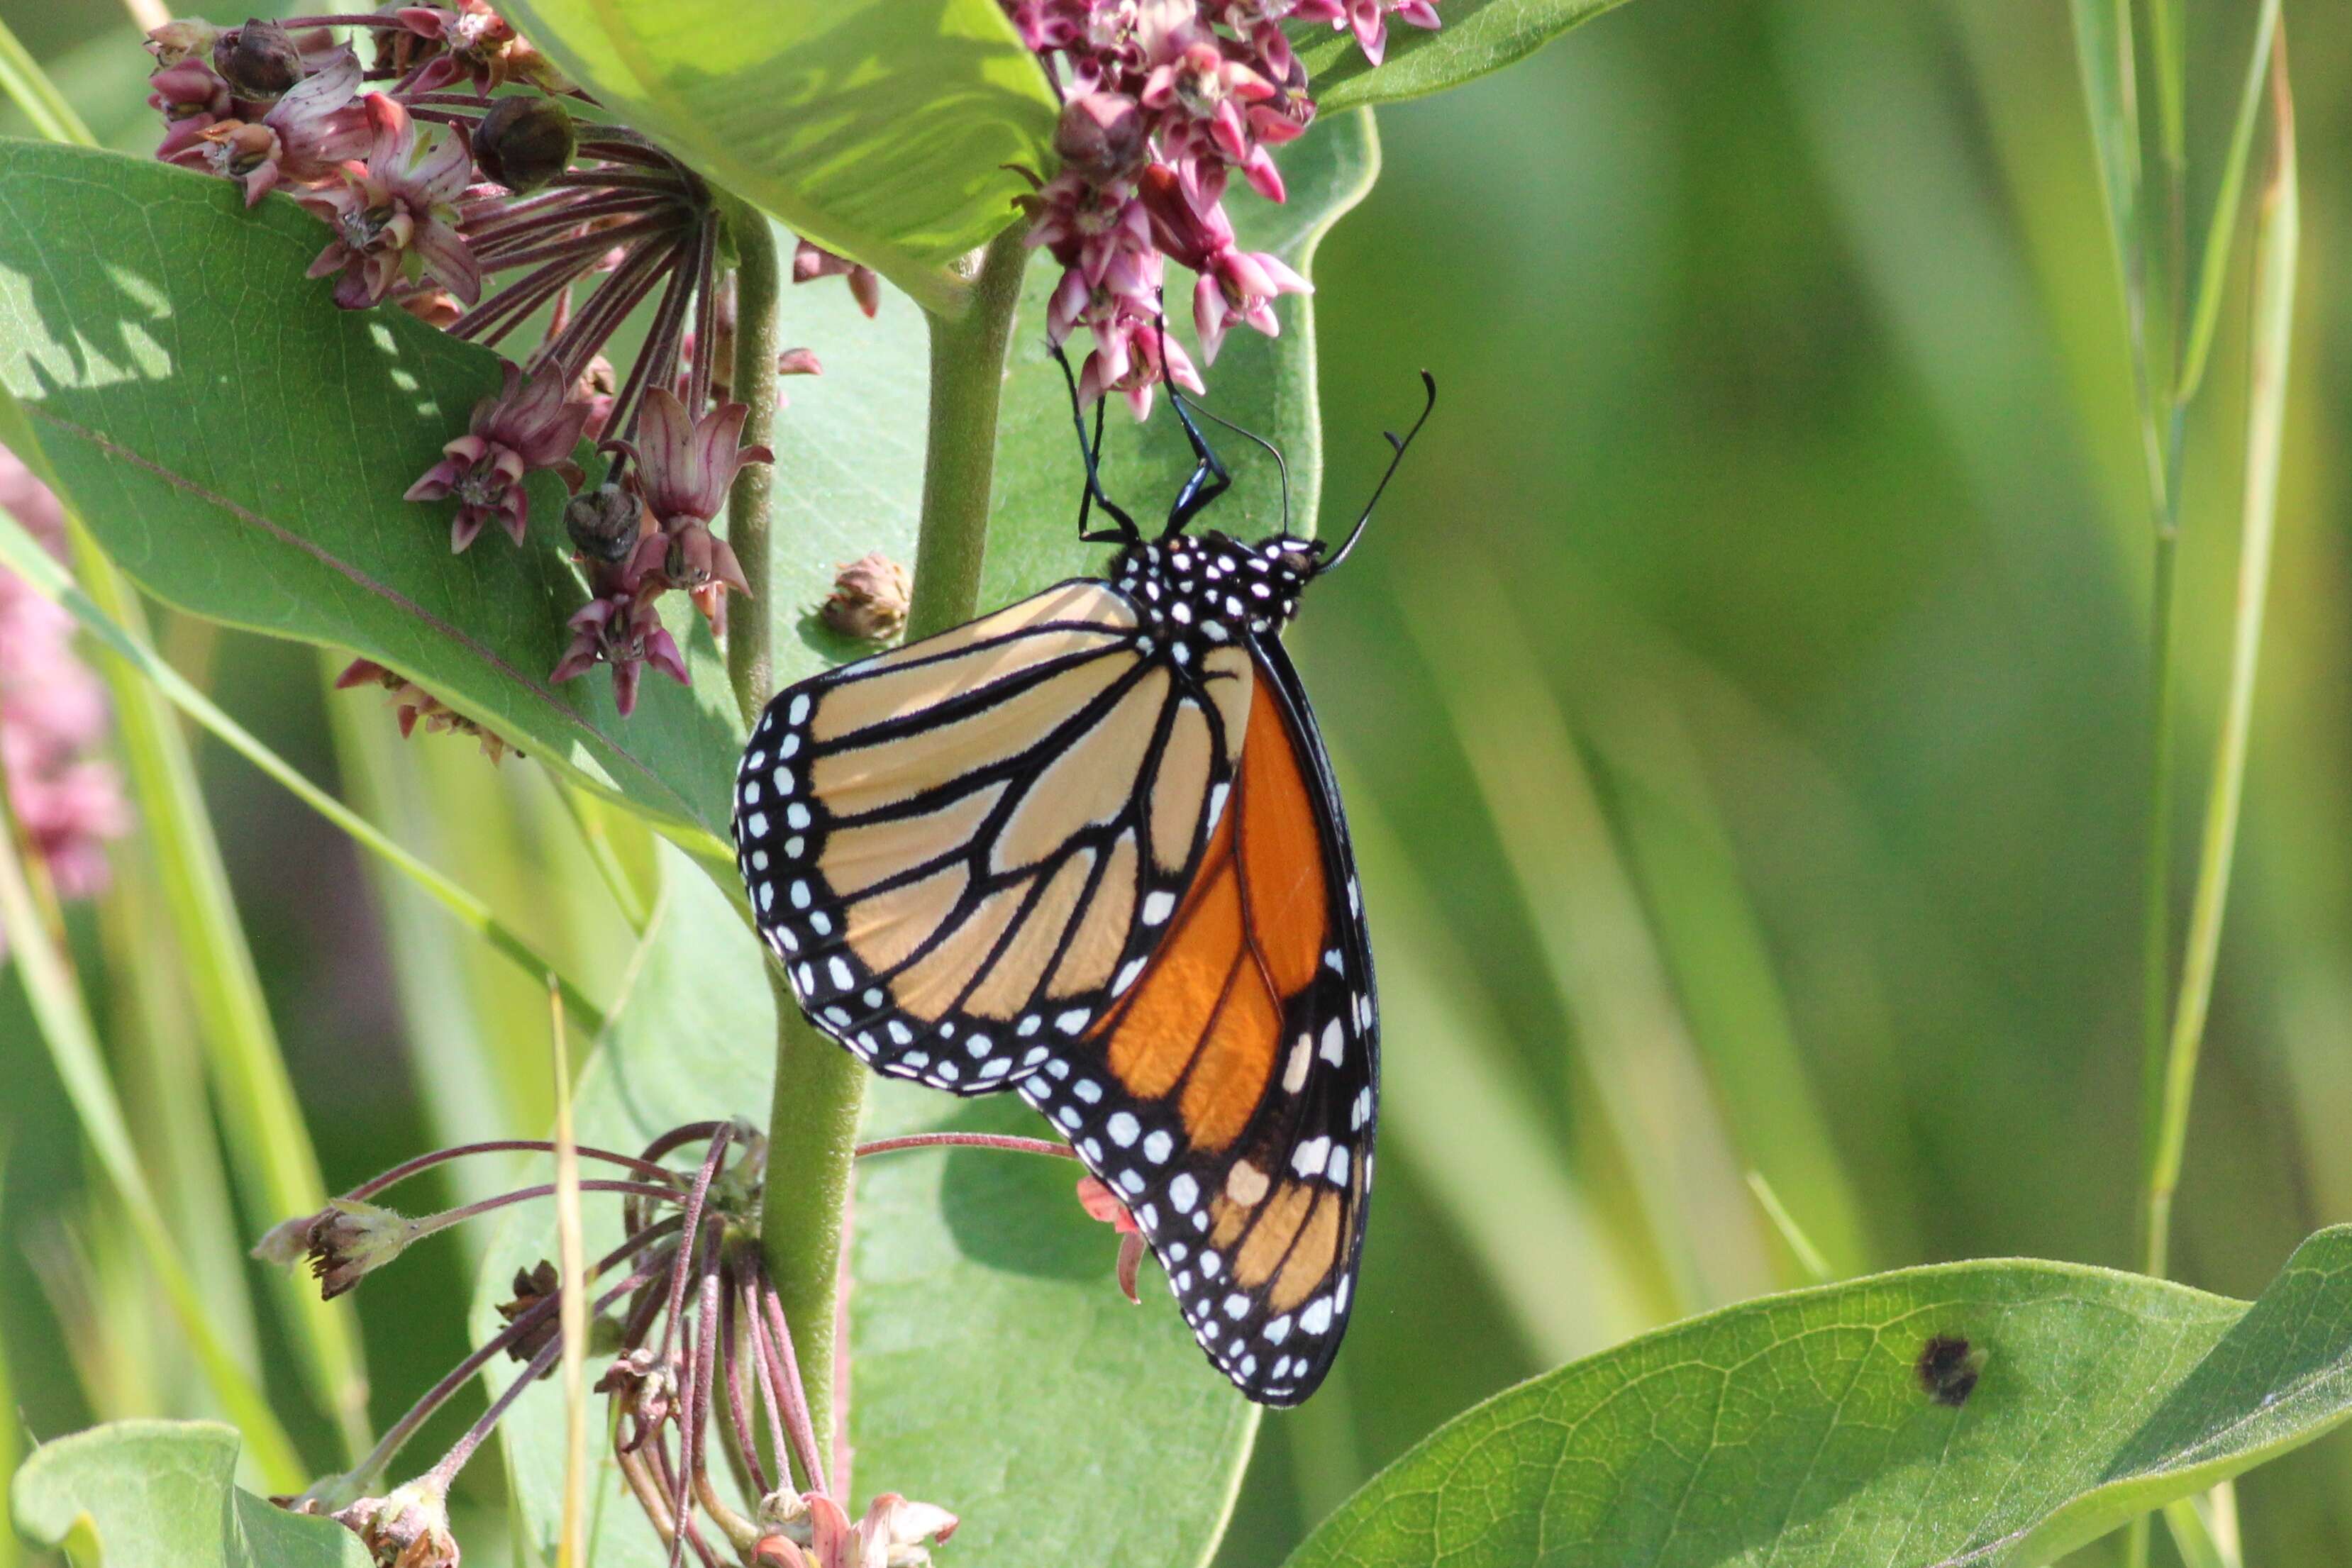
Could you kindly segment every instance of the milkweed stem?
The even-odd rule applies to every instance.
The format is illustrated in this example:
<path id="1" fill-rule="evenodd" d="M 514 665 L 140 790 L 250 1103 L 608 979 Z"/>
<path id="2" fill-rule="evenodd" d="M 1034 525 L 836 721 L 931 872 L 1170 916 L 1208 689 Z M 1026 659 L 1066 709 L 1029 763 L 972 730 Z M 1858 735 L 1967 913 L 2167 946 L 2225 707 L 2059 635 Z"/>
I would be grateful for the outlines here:
<path id="1" fill-rule="evenodd" d="M 777 1069 L 762 1216 L 762 1249 L 781 1316 L 790 1322 L 817 1454 L 835 1449 L 837 1290 L 866 1067 L 808 1024 L 780 967 L 769 967 L 778 1019 Z M 969 619 L 974 613 L 986 538 L 1004 367 L 1028 252 L 1015 226 L 971 258 L 970 308 L 954 319 L 929 317 L 931 374 L 921 517 L 908 635 L 917 639 Z M 739 276 L 740 346 L 754 341 L 747 325 L 771 308 L 751 267 Z M 757 381 L 738 377 L 738 394 L 752 402 L 754 421 L 772 400 L 773 353 L 768 353 Z M 730 651 L 740 696 L 751 668 Z M 751 723 L 768 695 L 763 685 L 744 711 Z M 759 604 L 751 619 L 766 620 L 771 608 Z M 751 568 L 738 535 L 737 552 Z"/>

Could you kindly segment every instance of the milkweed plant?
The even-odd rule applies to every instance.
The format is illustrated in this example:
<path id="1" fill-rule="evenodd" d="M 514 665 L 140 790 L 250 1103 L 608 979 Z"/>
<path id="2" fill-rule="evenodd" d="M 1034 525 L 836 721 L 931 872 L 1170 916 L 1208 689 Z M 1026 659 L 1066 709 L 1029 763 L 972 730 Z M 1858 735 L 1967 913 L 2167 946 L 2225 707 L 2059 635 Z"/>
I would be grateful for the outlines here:
<path id="1" fill-rule="evenodd" d="M 469 1465 L 502 1469 L 520 1562 L 895 1568 L 931 1562 L 1196 1563 L 1214 1548 L 1257 1415 L 1186 1346 L 1129 1208 L 1036 1117 L 899 1088 L 870 1095 L 861 1063 L 814 1033 L 751 933 L 727 831 L 736 756 L 779 685 L 1098 568 L 1072 525 L 1091 464 L 1139 502 L 1190 468 L 1169 392 L 1238 426 L 1236 499 L 1268 531 L 1312 532 L 1321 482 L 1311 317 L 1315 243 L 1374 179 L 1373 109 L 1500 69 L 1608 6 L 1604 0 L 872 0 L 817 6 L 467 0 L 149 28 L 150 159 L 84 147 L 83 116 L 24 57 L 6 78 L 45 142 L 0 142 L 0 765 L 7 807 L 0 931 L 109 1184 L 191 1345 L 211 1425 L 101 1427 L 39 1447 L 17 1470 L 13 1517 L 26 1538 L 119 1562 L 446 1568 L 509 1550 L 452 1519 L 452 1487 Z M 2324 1232 L 2251 1308 L 2166 1285 L 2162 1240 L 2221 903 L 2199 900 L 2178 987 L 2158 948 L 2146 1277 L 2009 1262 L 1887 1275 L 1739 1306 L 1560 1369 L 1441 1429 L 1313 1532 L 1299 1563 L 2034 1561 L 2159 1510 L 2190 1557 L 2233 1529 L 2227 1479 L 2352 1410 L 2352 1236 Z M 558 999 L 554 1030 L 593 1038 L 586 1071 L 557 1085 L 558 1124 L 467 1137 L 330 1196 L 237 975 L 245 946 L 186 769 L 190 720 L 257 762 Z M 622 974 L 583 977 L 266 747 L 154 649 L 135 587 L 178 612 L 339 649 L 331 682 L 353 733 L 457 732 L 505 768 L 544 770 L 641 944 Z M 238 1195 L 280 1219 L 252 1249 L 299 1288 L 269 1297 L 286 1365 L 265 1367 L 214 1317 L 131 1148 L 68 927 L 143 819 L 137 885 L 176 888 L 160 915 L 182 953 L 221 960 L 195 1027 L 243 1044 L 225 1124 L 296 1141 Z M 2162 357 L 2202 365 L 2199 283 L 2150 292 L 2146 256 L 2185 185 L 2149 174 L 2136 78 L 2180 67 L 2131 33 L 2131 7 L 2077 0 L 2078 38 L 2144 390 Z M 2249 469 L 2273 462 L 2296 204 L 2284 20 L 2263 17 L 2212 213 L 2212 244 L 2252 258 Z M 401 1290 L 404 1253 L 469 1220 L 483 1276 L 472 1351 L 379 1431 L 341 1298 Z M 2021 1483 L 1991 1484 L 2040 1431 L 2080 1431 Z M 2178 529 L 2178 462 L 2156 452 L 2159 551 Z M 2159 449 L 2198 382 L 2189 375 L 2146 405 Z M 1084 1468 L 1022 1454 L 1054 1427 L 1083 1433 Z M 426 1460 L 410 1440 L 478 1402 L 479 1414 Z M 474 1169 L 457 1203 L 436 1210 L 413 1194 Z M 2231 822 L 2200 849 L 2200 880 L 2224 874 Z M 2106 1326 L 2069 1324 L 2061 1303 L 2094 1298 Z M 291 1437 L 273 1401 L 326 1413 Z M 1714 1414 L 1685 1437 L 1668 1432 L 1685 1400 Z"/>

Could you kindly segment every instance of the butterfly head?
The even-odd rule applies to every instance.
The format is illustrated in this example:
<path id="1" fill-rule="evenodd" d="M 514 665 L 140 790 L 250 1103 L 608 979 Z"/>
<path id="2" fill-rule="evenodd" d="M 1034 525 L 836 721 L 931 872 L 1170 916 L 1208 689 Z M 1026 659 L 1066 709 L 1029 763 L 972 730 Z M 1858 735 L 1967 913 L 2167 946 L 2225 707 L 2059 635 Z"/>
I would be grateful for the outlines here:
<path id="1" fill-rule="evenodd" d="M 1108 579 L 1134 604 L 1147 636 L 1178 649 L 1232 641 L 1244 633 L 1260 637 L 1276 632 L 1297 612 L 1301 591 L 1318 571 L 1325 545 L 1320 541 L 1280 535 L 1251 545 L 1213 529 L 1135 542 L 1123 549 L 1111 566 Z"/>

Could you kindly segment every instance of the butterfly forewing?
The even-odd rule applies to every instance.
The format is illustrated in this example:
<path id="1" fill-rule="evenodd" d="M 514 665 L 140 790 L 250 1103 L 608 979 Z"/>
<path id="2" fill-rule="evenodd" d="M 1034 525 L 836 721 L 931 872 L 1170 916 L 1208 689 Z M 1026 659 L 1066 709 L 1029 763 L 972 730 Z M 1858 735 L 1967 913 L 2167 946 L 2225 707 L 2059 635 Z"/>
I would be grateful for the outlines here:
<path id="1" fill-rule="evenodd" d="M 823 1029 L 882 1071 L 967 1094 L 1005 1087 L 1045 1061 L 1055 1041 L 1082 1035 L 1143 972 L 1193 873 L 1233 773 L 1255 669 L 1241 647 L 1213 650 L 1189 680 L 1148 657 L 1133 605 L 1105 583 L 1077 580 L 941 635 L 816 676 L 778 695 L 756 728 L 738 779 L 738 855 L 762 932 L 783 960 L 803 1007 Z"/>
<path id="2" fill-rule="evenodd" d="M 1076 1046 L 1060 1046 L 1021 1092 L 1068 1135 L 1088 1166 L 1128 1203 L 1159 1255 L 1195 1334 L 1213 1362 L 1254 1398 L 1278 1405 L 1303 1400 L 1324 1376 L 1346 1323 L 1367 1208 L 1377 1094 L 1377 1026 L 1370 959 L 1343 821 L 1320 742 L 1279 643 L 1263 640 L 1239 775 L 1198 874 L 1146 975 Z"/>

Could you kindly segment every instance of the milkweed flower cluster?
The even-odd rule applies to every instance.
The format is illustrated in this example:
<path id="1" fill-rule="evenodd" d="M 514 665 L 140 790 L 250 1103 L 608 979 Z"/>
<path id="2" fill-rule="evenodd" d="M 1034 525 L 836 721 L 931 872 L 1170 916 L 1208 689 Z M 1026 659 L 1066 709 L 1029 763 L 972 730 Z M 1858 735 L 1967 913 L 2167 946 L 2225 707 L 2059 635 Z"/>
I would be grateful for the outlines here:
<path id="1" fill-rule="evenodd" d="M 281 1506 L 334 1518 L 363 1541 L 373 1562 L 403 1568 L 457 1568 L 461 1555 L 446 1505 L 453 1482 L 525 1390 L 551 1373 L 562 1355 L 565 1292 L 586 1291 L 594 1393 L 604 1396 L 610 1458 L 673 1563 L 768 1568 L 923 1568 L 961 1522 L 948 1509 L 883 1492 L 853 1518 L 847 1448 L 824 1452 L 813 1422 L 787 1312 L 761 1252 L 767 1140 L 742 1121 L 706 1121 L 672 1128 L 634 1155 L 580 1145 L 583 1197 L 618 1203 L 624 1239 L 572 1280 L 546 1259 L 514 1272 L 511 1299 L 496 1307 L 503 1326 L 431 1388 L 350 1473 L 325 1478 Z M 308 1270 L 327 1301 L 360 1288 L 423 1239 L 469 1220 L 555 1195 L 553 1183 L 539 1182 L 437 1213 L 410 1217 L 383 1202 L 394 1187 L 454 1159 L 524 1150 L 553 1154 L 545 1141 L 497 1141 L 423 1154 L 270 1230 L 252 1250 L 264 1262 Z M 404 1484 L 385 1485 L 404 1446 L 442 1406 L 501 1357 L 520 1369 L 441 1458 Z M 917 1148 L 971 1145 L 1067 1156 L 1066 1146 L 988 1134 L 922 1134 L 859 1145 L 858 1157 Z"/>
<path id="2" fill-rule="evenodd" d="M 73 618 L 8 570 L 0 568 L 0 765 L 13 811 L 59 894 L 68 898 L 89 897 L 103 890 L 109 875 L 104 843 L 127 831 L 128 813 L 118 774 L 100 754 L 110 722 L 103 684 L 75 653 Z M 0 448 L 0 507 L 54 553 L 63 553 L 65 519 L 56 497 L 6 448 Z"/>
<path id="3" fill-rule="evenodd" d="M 1242 250 L 1222 199 L 1234 173 L 1274 203 L 1286 195 L 1272 151 L 1304 132 L 1316 110 L 1287 27 L 1319 23 L 1351 31 L 1374 65 L 1383 57 L 1390 16 L 1425 29 L 1440 25 L 1432 0 L 1003 0 L 1024 44 L 1040 57 L 1066 102 L 1055 141 L 1062 168 L 1027 200 L 1030 245 L 1046 249 L 1064 270 L 1048 308 L 1047 337 L 1057 345 L 1083 328 L 1091 340 L 1078 380 L 1083 401 L 1121 392 L 1139 420 L 1147 415 L 1160 381 L 1202 392 L 1199 369 L 1161 327 L 1160 298 L 1167 259 L 1197 274 L 1192 308 L 1202 359 L 1212 362 L 1234 325 L 1277 335 L 1274 299 L 1310 286 L 1277 256 Z"/>
<path id="4" fill-rule="evenodd" d="M 722 265 L 721 219 L 709 187 L 678 160 L 632 129 L 574 118 L 565 103 L 585 99 L 484 0 L 219 26 L 180 19 L 149 33 L 150 102 L 166 121 L 160 159 L 237 182 L 249 206 L 274 190 L 289 194 L 327 225 L 310 276 L 335 277 L 334 302 L 354 310 L 392 303 L 447 333 L 493 348 L 536 339 L 405 496 L 446 516 L 452 550 L 467 551 L 489 525 L 523 546 L 530 475 L 554 473 L 572 494 L 564 517 L 589 594 L 553 681 L 609 665 L 620 711 L 631 712 L 646 664 L 683 683 L 688 672 L 657 602 L 677 591 L 723 636 L 728 595 L 748 591 L 743 573 L 711 527 L 737 466 L 771 460 L 765 448 L 736 444 L 748 411 L 731 399 L 732 275 Z M 843 276 L 870 315 L 879 299 L 873 274 L 804 245 L 793 267 L 796 278 Z M 624 367 L 608 356 L 619 329 L 644 307 L 651 310 L 642 343 Z M 607 460 L 593 483 L 572 459 L 583 438 Z M 814 359 L 797 350 L 780 370 L 814 372 Z"/>

